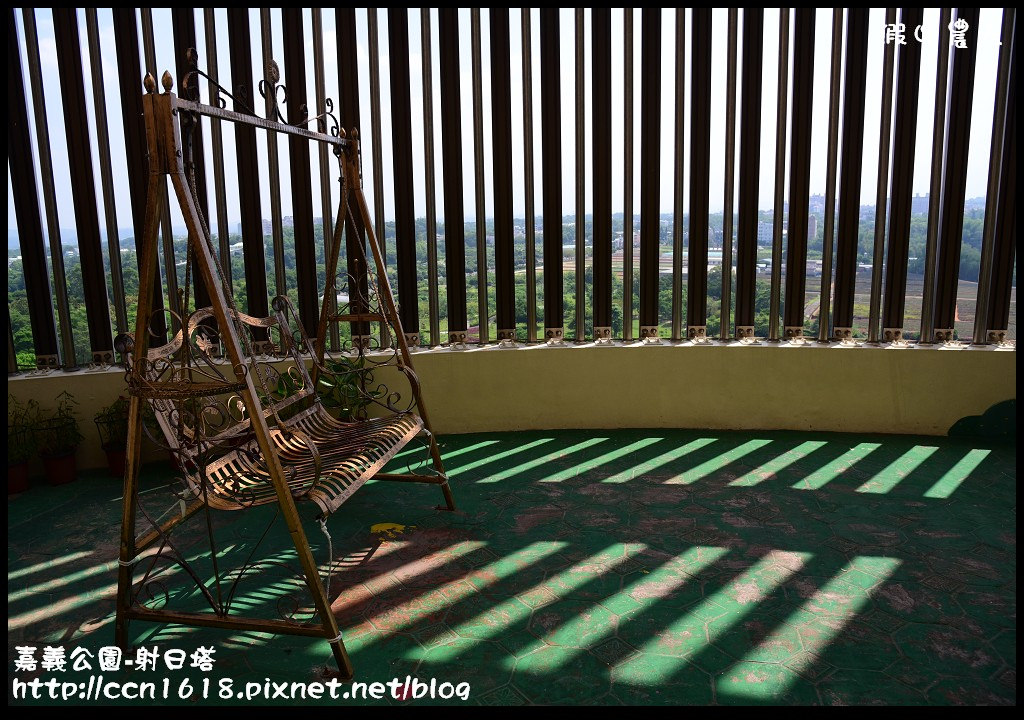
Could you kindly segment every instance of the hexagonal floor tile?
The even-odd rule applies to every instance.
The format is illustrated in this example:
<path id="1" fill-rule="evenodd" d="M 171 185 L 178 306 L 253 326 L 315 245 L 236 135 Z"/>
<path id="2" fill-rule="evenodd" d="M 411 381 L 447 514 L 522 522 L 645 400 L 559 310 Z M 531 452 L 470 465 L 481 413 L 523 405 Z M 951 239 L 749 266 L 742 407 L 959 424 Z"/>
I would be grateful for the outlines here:
<path id="1" fill-rule="evenodd" d="M 594 563 L 585 565 L 575 565 L 561 570 L 545 581 L 543 586 L 560 598 L 570 598 L 594 601 L 608 597 L 618 592 L 622 586 L 622 576 L 615 572 L 613 564 Z"/>
<path id="2" fill-rule="evenodd" d="M 874 596 L 879 608 L 905 621 L 932 623 L 963 615 L 963 611 L 950 594 L 934 590 L 926 585 L 912 582 L 894 582 L 883 585 L 875 591 Z"/>
<path id="3" fill-rule="evenodd" d="M 897 647 L 887 633 L 881 632 L 856 621 L 848 622 L 842 619 L 830 618 L 820 618 L 803 625 L 798 631 L 803 648 L 815 653 L 834 666 L 845 669 L 872 670 L 880 670 L 891 664 L 893 658 L 898 655 Z"/>
<path id="4" fill-rule="evenodd" d="M 1004 588 L 997 590 L 970 588 L 956 595 L 957 602 L 967 615 L 989 625 L 1004 628 L 1016 628 L 1016 594 L 1014 589 Z"/>
<path id="5" fill-rule="evenodd" d="M 1002 683 L 988 681 L 976 678 L 941 678 L 927 693 L 928 700 L 934 704 L 964 706 L 997 705 L 1016 705 L 1016 697 L 1015 684 L 1012 688 Z"/>
<path id="6" fill-rule="evenodd" d="M 818 698 L 813 685 L 785 666 L 752 662 L 741 662 L 735 664 L 723 673 L 714 678 L 717 703 L 723 705 L 742 705 L 763 704 L 796 705 L 817 704 Z"/>
<path id="7" fill-rule="evenodd" d="M 986 677 L 998 668 L 1001 663 L 992 646 L 983 639 L 949 626 L 922 624 L 911 624 L 892 635 L 906 657 L 944 675 L 959 676 Z"/>
<path id="8" fill-rule="evenodd" d="M 705 705 L 711 703 L 713 697 L 710 675 L 685 661 L 669 663 L 656 656 L 639 654 L 615 666 L 612 670 L 612 694 L 624 703 L 632 705 Z"/>
<path id="9" fill-rule="evenodd" d="M 515 668 L 513 684 L 523 692 L 533 703 L 546 704 L 568 704 L 580 702 L 583 698 L 597 697 L 610 689 L 609 671 L 602 662 L 588 652 L 558 647 L 548 646 L 518 659 Z"/>
<path id="10" fill-rule="evenodd" d="M 713 621 L 710 627 L 712 635 L 712 643 L 738 660 L 765 663 L 785 663 L 803 650 L 797 630 L 761 613 L 753 613 L 720 632 L 716 632 L 716 625 L 729 617 Z"/>
<path id="11" fill-rule="evenodd" d="M 435 624 L 443 621 L 448 612 L 447 601 L 439 591 L 433 590 L 419 595 L 414 595 L 405 599 L 397 599 L 381 607 L 369 606 L 366 614 L 376 628 L 385 632 L 407 631 L 411 628 Z"/>
<path id="12" fill-rule="evenodd" d="M 424 652 L 415 676 L 424 682 L 435 678 L 438 683 L 447 682 L 459 683 L 465 681 L 469 682 L 471 687 L 470 697 L 479 697 L 508 684 L 511 678 L 515 658 L 497 643 L 460 639 L 434 646 Z M 480 667 L 487 667 L 488 673 L 477 672 Z"/>
<path id="13" fill-rule="evenodd" d="M 529 622 L 529 630 L 550 645 L 571 648 L 588 648 L 616 634 L 617 617 L 602 606 L 584 601 L 572 600 L 562 600 L 535 610 Z"/>
<path id="14" fill-rule="evenodd" d="M 880 672 L 860 669 L 839 669 L 818 683 L 818 689 L 822 702 L 826 705 L 846 706 L 851 705 L 899 705 L 903 704 L 918 705 L 924 703 L 924 698 L 919 692 L 889 680 L 888 676 Z"/>
<path id="15" fill-rule="evenodd" d="M 618 631 L 618 635 L 632 646 L 645 653 L 681 658 L 690 655 L 707 644 L 706 623 L 704 619 L 683 611 L 677 616 L 668 616 L 664 613 L 636 613 L 621 619 Z"/>
<path id="16" fill-rule="evenodd" d="M 530 615 L 530 610 L 514 600 L 497 598 L 481 593 L 465 597 L 451 607 L 447 617 L 447 627 L 460 637 L 482 639 L 497 639 L 517 626 L 525 625 Z"/>

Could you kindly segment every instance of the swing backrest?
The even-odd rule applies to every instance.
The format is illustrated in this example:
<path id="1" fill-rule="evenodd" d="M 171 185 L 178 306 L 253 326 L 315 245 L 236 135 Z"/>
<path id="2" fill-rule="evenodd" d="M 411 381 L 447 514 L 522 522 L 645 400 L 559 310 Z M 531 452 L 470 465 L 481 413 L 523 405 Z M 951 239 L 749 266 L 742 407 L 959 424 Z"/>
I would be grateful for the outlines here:
<path id="1" fill-rule="evenodd" d="M 188 317 L 187 326 L 178 330 L 168 343 L 148 349 L 145 367 L 135 377 L 144 376 L 152 392 L 146 393 L 162 438 L 152 438 L 173 452 L 186 454 L 185 461 L 200 453 L 213 453 L 239 446 L 250 437 L 251 427 L 239 390 L 241 378 L 221 355 L 220 332 L 211 307 L 198 309 Z M 292 330 L 291 305 L 279 297 L 274 303 L 275 315 L 263 318 L 237 312 L 234 322 L 236 333 L 247 336 L 249 347 L 258 352 L 254 371 L 248 362 L 240 368 L 243 373 L 258 372 L 260 376 L 254 379 L 268 424 L 274 426 L 319 403 L 303 354 L 313 351 L 303 332 Z"/>

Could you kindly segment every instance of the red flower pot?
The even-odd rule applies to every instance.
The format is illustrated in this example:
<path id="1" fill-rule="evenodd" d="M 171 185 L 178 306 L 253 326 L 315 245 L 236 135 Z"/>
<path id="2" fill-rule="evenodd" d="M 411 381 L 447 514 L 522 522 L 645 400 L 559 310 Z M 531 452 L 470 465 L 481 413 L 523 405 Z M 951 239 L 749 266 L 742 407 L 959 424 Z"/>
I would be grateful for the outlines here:
<path id="1" fill-rule="evenodd" d="M 15 465 L 8 465 L 8 494 L 11 495 L 23 492 L 28 489 L 28 462 L 23 462 Z"/>
<path id="2" fill-rule="evenodd" d="M 75 480 L 76 476 L 77 467 L 75 454 L 71 454 L 54 457 L 44 457 L 43 460 L 45 472 L 50 486 L 56 486 L 66 484 Z"/>

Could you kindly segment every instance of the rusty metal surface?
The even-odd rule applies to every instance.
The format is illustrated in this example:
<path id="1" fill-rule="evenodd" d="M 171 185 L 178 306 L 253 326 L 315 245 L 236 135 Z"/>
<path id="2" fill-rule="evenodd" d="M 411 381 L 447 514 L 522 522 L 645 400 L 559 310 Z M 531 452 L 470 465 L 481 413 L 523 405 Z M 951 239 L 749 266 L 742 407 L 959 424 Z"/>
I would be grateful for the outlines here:
<path id="1" fill-rule="evenodd" d="M 126 359 L 126 378 L 131 394 L 118 588 L 117 641 L 123 644 L 129 619 L 315 635 L 327 639 L 343 676 L 353 672 L 294 503 L 306 499 L 320 508 L 321 522 L 408 444 L 421 436 L 433 468 L 420 481 L 440 485 L 449 510 L 455 508 L 438 448 L 430 429 L 405 337 L 361 189 L 357 132 L 348 140 L 330 114 L 331 102 L 319 118 L 308 118 L 304 108 L 289 111 L 296 124 L 286 124 L 280 105 L 288 100 L 276 72 L 261 87 L 271 118 L 261 119 L 175 97 L 171 74 L 163 73 L 161 94 L 152 75 L 146 77 L 143 102 L 150 164 L 142 274 L 135 337 L 118 336 L 118 349 Z M 327 270 L 329 279 L 315 339 L 307 335 L 291 302 L 281 295 L 273 300 L 273 315 L 261 319 L 237 310 L 197 193 L 192 135 L 201 114 L 316 141 L 334 149 L 343 186 Z M 170 312 L 178 332 L 165 345 L 149 348 L 153 333 L 148 268 L 155 267 L 158 222 L 167 209 L 161 188 L 168 179 L 189 229 L 184 288 Z M 260 505 L 277 505 L 269 526 L 239 568 L 218 565 L 226 544 L 216 535 L 213 510 L 248 510 Z M 170 453 L 178 470 L 174 505 L 163 511 L 137 491 L 142 435 L 147 435 Z M 359 259 L 367 277 L 367 297 L 351 298 L 363 284 L 336 280 L 342 231 L 354 220 L 352 199 L 366 229 L 373 260 Z M 279 619 L 253 618 L 234 601 L 241 587 L 270 582 L 277 572 L 306 595 L 278 608 Z M 325 350 L 329 324 L 353 314 L 377 322 L 380 331 L 332 355 Z M 162 579 L 185 572 L 208 607 L 201 614 L 175 607 Z M 280 518 L 294 543 L 294 559 L 256 553 L 270 529 Z M 205 539 L 213 562 L 213 577 L 196 570 L 179 548 Z M 189 277 L 194 271 L 211 293 L 212 306 L 191 311 Z M 194 93 L 200 78 L 210 79 L 196 68 L 198 54 L 190 48 L 183 86 Z M 398 392 L 375 375 L 388 367 L 405 379 L 410 390 Z M 315 120 L 330 133 L 313 132 L 304 127 Z M 334 312 L 331 297 L 348 298 Z"/>

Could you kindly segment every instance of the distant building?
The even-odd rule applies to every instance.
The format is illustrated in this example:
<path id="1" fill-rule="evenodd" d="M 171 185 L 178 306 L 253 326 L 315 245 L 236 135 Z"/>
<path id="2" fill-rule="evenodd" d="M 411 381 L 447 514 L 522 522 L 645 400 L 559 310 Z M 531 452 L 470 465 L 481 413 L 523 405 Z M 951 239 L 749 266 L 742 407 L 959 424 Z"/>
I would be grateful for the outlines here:
<path id="1" fill-rule="evenodd" d="M 927 215 L 929 211 L 929 194 L 927 193 L 923 195 L 917 195 L 916 193 L 912 199 L 911 212 L 912 215 Z"/>
<path id="2" fill-rule="evenodd" d="M 815 242 L 817 233 L 817 215 L 809 215 L 808 220 L 808 227 L 807 242 L 809 246 Z"/>

